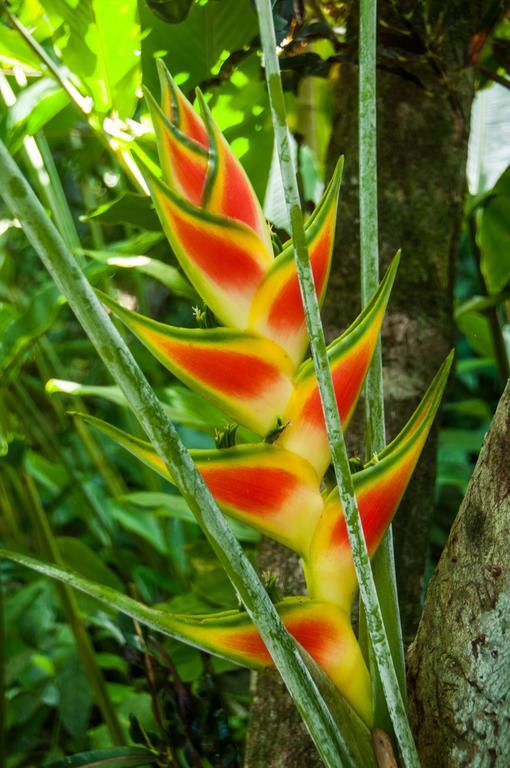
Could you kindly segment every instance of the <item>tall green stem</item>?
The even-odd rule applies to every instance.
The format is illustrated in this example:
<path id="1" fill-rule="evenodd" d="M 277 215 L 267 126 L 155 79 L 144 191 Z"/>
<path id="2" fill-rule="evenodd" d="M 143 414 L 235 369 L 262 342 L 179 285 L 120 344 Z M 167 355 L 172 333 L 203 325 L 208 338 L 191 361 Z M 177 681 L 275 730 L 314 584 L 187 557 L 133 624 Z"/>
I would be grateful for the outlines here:
<path id="1" fill-rule="evenodd" d="M 359 142 L 361 295 L 362 306 L 366 305 L 376 290 L 379 279 L 378 226 L 376 83 L 376 52 L 377 0 L 360 0 L 359 35 Z M 405 663 L 394 559 L 392 530 L 390 526 L 373 560 L 373 573 L 392 656 L 402 696 L 406 695 L 405 678 Z M 365 384 L 366 459 L 382 451 L 386 444 L 381 344 L 378 339 Z M 376 684 L 375 693 L 376 723 L 384 722 L 384 702 L 380 703 L 380 692 Z"/>
<path id="2" fill-rule="evenodd" d="M 159 401 L 122 338 L 103 309 L 96 295 L 3 144 L 0 141 L 0 174 L 2 178 L 1 194 L 12 213 L 21 223 L 25 233 L 76 315 L 112 376 L 121 389 L 147 435 L 173 476 L 177 487 L 192 510 L 259 632 L 294 700 L 326 765 L 335 768 L 352 761 L 332 716 L 294 642 L 285 629 L 270 598 L 223 516 Z"/>
<path id="3" fill-rule="evenodd" d="M 373 577 L 357 505 L 343 432 L 340 421 L 327 353 L 319 306 L 309 259 L 294 164 L 290 150 L 290 139 L 286 119 L 285 103 L 279 66 L 270 0 L 256 0 L 266 76 L 283 185 L 291 226 L 297 270 L 307 323 L 311 348 L 332 455 L 332 459 L 353 556 L 362 601 L 365 609 L 368 628 L 389 711 L 405 764 L 409 766 L 418 766 L 418 759 L 392 658 Z"/>

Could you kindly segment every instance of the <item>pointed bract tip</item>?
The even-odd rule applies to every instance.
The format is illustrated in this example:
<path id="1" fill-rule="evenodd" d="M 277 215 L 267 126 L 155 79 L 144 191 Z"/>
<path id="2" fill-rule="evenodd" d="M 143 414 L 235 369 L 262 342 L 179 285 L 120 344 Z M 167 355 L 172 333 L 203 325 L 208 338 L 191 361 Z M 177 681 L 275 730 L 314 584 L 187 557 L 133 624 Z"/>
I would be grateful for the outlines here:
<path id="1" fill-rule="evenodd" d="M 173 86 L 174 82 L 170 72 L 167 67 L 162 57 L 155 57 L 156 65 L 161 85 L 166 81 Z"/>
<path id="2" fill-rule="evenodd" d="M 202 117 L 207 126 L 213 119 L 212 113 L 208 105 L 204 95 L 201 89 L 197 86 L 195 89 L 195 93 Z"/>

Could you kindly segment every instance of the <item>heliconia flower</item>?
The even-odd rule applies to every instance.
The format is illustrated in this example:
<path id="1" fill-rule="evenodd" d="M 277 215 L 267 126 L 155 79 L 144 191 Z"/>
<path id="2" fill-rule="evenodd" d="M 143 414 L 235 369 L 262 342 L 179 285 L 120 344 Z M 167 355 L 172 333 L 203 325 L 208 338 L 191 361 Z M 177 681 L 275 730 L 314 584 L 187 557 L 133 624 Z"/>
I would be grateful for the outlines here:
<path id="1" fill-rule="evenodd" d="M 341 422 L 344 430 L 348 425 L 356 404 L 373 354 L 399 262 L 398 253 L 385 275 L 375 295 L 351 326 L 335 341 L 328 348 L 328 354 Z M 312 360 L 307 360 L 297 372 L 294 390 L 289 406 L 283 417 L 289 424 L 277 441 L 279 445 L 304 457 L 312 464 L 320 477 L 324 474 L 330 462 L 330 450 L 324 420 L 319 391 Z"/>
<path id="2" fill-rule="evenodd" d="M 401 432 L 379 455 L 375 461 L 353 476 L 353 481 L 368 552 L 371 558 L 377 549 L 397 509 L 425 443 L 439 406 L 452 362 L 452 354 L 450 354 L 436 375 L 415 412 Z M 357 586 L 357 581 L 343 512 L 337 487 L 326 499 L 324 510 L 312 541 L 309 557 L 305 559 L 305 569 L 310 596 L 315 599 L 323 600 L 337 604 L 345 611 L 350 611 Z"/>
<path id="3" fill-rule="evenodd" d="M 168 326 L 126 309 L 102 292 L 98 292 L 102 301 L 148 348 L 163 365 L 192 389 L 208 399 L 230 417 L 246 427 L 263 436 L 270 432 L 287 406 L 292 390 L 293 365 L 285 352 L 275 343 L 256 334 L 224 328 L 204 329 L 191 329 Z"/>
<path id="4" fill-rule="evenodd" d="M 253 299 L 249 319 L 249 326 L 255 330 L 279 343 L 287 352 L 297 366 L 301 361 L 308 345 L 308 336 L 292 244 L 290 242 L 270 266 Z M 322 303 L 326 290 L 332 258 L 338 199 L 343 169 L 343 159 L 340 159 L 330 182 L 319 204 L 306 223 L 307 245 L 319 302 Z"/>
<path id="5" fill-rule="evenodd" d="M 373 723 L 370 678 L 364 659 L 350 623 L 349 615 L 334 605 L 301 598 L 289 598 L 275 605 L 287 630 L 327 674 L 345 698 L 369 726 Z M 256 669 L 272 666 L 272 660 L 258 632 L 245 612 L 235 611 L 226 611 L 221 613 L 199 616 L 166 613 L 164 619 L 166 625 L 174 629 L 176 635 L 197 647 L 249 667 Z"/>
<path id="6" fill-rule="evenodd" d="M 310 464 L 300 457 L 270 444 L 259 443 L 242 445 L 223 449 L 191 450 L 190 454 L 221 509 L 228 515 L 271 537 L 302 555 L 308 552 L 311 539 L 323 509 L 323 501 L 320 492 L 320 481 Z M 108 436 L 171 483 L 173 479 L 166 466 L 150 443 L 129 434 L 97 418 L 84 414 L 78 414 L 81 418 Z"/>

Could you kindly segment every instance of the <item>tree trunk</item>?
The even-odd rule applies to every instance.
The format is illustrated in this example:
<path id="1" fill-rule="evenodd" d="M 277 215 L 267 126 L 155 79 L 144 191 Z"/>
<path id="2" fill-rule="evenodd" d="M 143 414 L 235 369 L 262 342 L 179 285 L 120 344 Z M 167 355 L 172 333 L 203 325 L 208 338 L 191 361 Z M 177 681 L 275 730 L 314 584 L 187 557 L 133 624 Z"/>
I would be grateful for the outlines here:
<path id="1" fill-rule="evenodd" d="M 411 716 L 423 765 L 438 768 L 473 766 L 480 768 L 510 765 L 510 646 L 508 642 L 510 625 L 510 383 L 503 395 L 480 455 L 466 495 L 427 593 L 423 614 L 416 639 L 409 652 L 409 681 Z"/>
<path id="2" fill-rule="evenodd" d="M 402 248 L 403 256 L 383 330 L 383 362 L 385 373 L 387 439 L 393 437 L 407 420 L 452 345 L 452 275 L 463 202 L 470 109 L 473 96 L 473 71 L 466 66 L 470 38 L 487 22 L 485 3 L 444 2 L 436 3 L 385 1 L 379 4 L 379 21 L 384 20 L 378 31 L 378 169 L 381 269 L 385 268 L 398 248 Z M 323 315 L 327 337 L 333 340 L 359 313 L 359 251 L 356 28 L 357 8 L 352 6 L 348 26 L 351 49 L 350 62 L 343 64 L 335 89 L 333 132 L 328 154 L 331 169 L 341 153 L 346 154 L 332 275 Z M 434 500 L 436 433 L 432 435 L 398 512 L 394 528 L 399 591 L 405 636 L 411 640 L 418 621 L 430 523 Z M 303 752 L 301 722 L 276 678 L 262 674 L 256 681 L 246 751 L 246 768 L 313 766 L 319 763 L 309 739 Z M 282 549 L 273 543 L 263 543 L 264 568 L 270 568 L 274 557 L 285 579 L 296 569 L 296 559 L 282 557 Z M 362 406 L 347 435 L 350 449 L 362 454 Z"/>

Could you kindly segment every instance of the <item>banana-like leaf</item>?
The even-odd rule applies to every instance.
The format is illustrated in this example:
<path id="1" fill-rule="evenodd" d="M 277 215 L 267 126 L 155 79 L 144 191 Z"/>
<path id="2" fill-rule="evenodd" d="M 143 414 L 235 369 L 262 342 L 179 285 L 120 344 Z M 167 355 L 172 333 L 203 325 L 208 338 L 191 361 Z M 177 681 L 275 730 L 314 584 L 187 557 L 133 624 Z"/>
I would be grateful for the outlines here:
<path id="1" fill-rule="evenodd" d="M 243 167 L 232 151 L 216 124 L 201 92 L 197 89 L 197 96 L 208 132 L 209 142 L 209 166 L 202 204 L 206 209 L 213 213 L 242 222 L 253 230 L 259 237 L 267 249 L 270 259 L 273 257 L 273 251 L 270 232 L 259 202 Z"/>
<path id="2" fill-rule="evenodd" d="M 153 201 L 170 244 L 183 269 L 197 291 L 222 323 L 236 328 L 246 328 L 253 298 L 273 257 L 262 240 L 254 231 L 241 222 L 218 215 L 192 205 L 174 193 L 140 158 L 139 163 L 144 166 L 144 173 L 151 192 Z"/>
<path id="3" fill-rule="evenodd" d="M 161 90 L 161 100 L 162 110 L 169 122 L 173 124 L 190 140 L 207 149 L 209 144 L 208 134 L 201 118 L 176 84 L 161 58 L 157 58 L 157 64 Z"/>
<path id="4" fill-rule="evenodd" d="M 314 532 L 323 509 L 319 478 L 309 463 L 297 455 L 266 443 L 243 445 L 223 449 L 201 450 L 191 450 L 190 454 L 223 512 L 235 519 L 247 524 L 303 555 L 307 553 Z M 172 481 L 171 476 L 162 460 L 149 443 L 88 414 L 75 414 L 105 434 L 166 479 Z"/>
<path id="5" fill-rule="evenodd" d="M 147 104 L 149 108 L 157 140 L 158 152 L 164 179 L 167 185 L 186 200 L 194 205 L 200 206 L 202 200 L 209 160 L 208 150 L 182 133 L 165 115 L 152 96 L 148 91 L 144 91 Z"/>
<path id="6" fill-rule="evenodd" d="M 412 417 L 401 432 L 374 461 L 363 470 L 353 476 L 353 480 L 368 551 L 371 558 L 376 551 L 398 507 L 426 441 L 443 395 L 452 361 L 451 353 L 441 367 Z M 337 487 L 326 499 L 324 510 L 311 544 L 310 554 L 305 567 L 310 594 L 313 598 L 335 603 L 349 612 L 357 587 L 357 581 L 342 508 Z"/>
<path id="7" fill-rule="evenodd" d="M 188 386 L 209 400 L 231 418 L 260 435 L 265 435 L 273 429 L 285 410 L 291 395 L 293 367 L 285 352 L 272 341 L 254 334 L 224 328 L 204 329 L 184 329 L 165 325 L 126 309 L 105 294 L 98 292 L 102 301 L 148 348 L 163 365 Z"/>
<path id="8" fill-rule="evenodd" d="M 250 327 L 280 344 L 287 352 L 297 366 L 301 361 L 308 345 L 308 336 L 292 243 L 289 243 L 271 265 L 254 298 L 250 314 Z M 310 260 L 319 302 L 322 303 L 326 290 L 333 250 L 337 206 L 343 167 L 342 157 L 337 165 L 333 177 L 316 209 L 306 223 L 306 234 Z"/>
<path id="9" fill-rule="evenodd" d="M 84 578 L 75 573 L 15 552 L 0 549 L 0 557 L 4 557 L 86 593 L 111 608 L 115 609 L 164 634 L 241 665 L 256 669 L 272 666 L 272 660 L 264 644 L 246 612 L 239 610 L 224 611 L 218 614 L 202 615 L 177 614 L 147 606 L 115 590 Z M 371 689 L 369 674 L 347 614 L 336 606 L 299 597 L 285 599 L 275 606 L 288 631 L 326 673 L 359 715 L 370 725 L 372 720 Z"/>
<path id="10" fill-rule="evenodd" d="M 351 326 L 335 341 L 327 349 L 340 417 L 343 427 L 347 427 L 358 399 L 375 347 L 399 262 L 399 254 L 397 254 L 372 299 Z M 294 392 L 284 417 L 284 423 L 290 422 L 278 440 L 278 444 L 303 456 L 313 465 L 320 476 L 324 474 L 330 461 L 330 450 L 324 420 L 320 396 L 312 360 L 307 360 L 300 368 L 296 377 Z"/>

